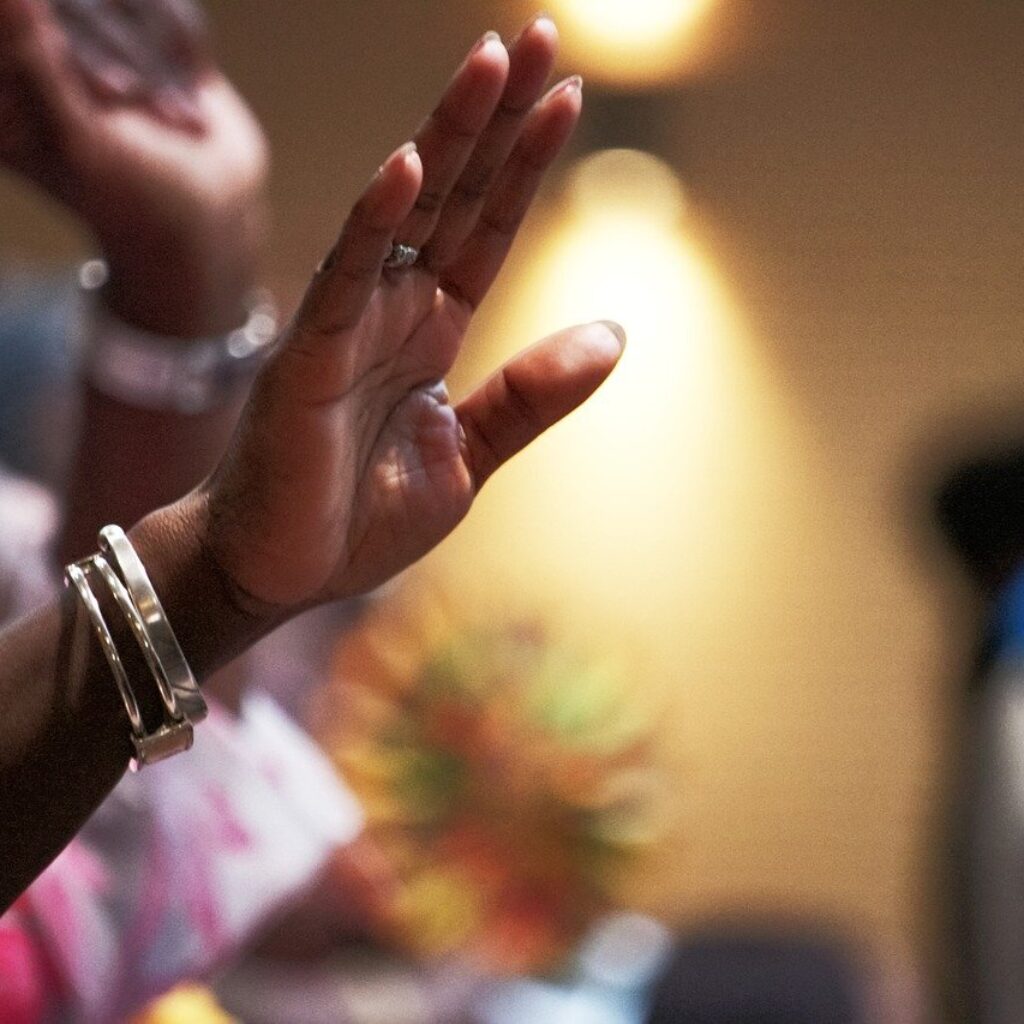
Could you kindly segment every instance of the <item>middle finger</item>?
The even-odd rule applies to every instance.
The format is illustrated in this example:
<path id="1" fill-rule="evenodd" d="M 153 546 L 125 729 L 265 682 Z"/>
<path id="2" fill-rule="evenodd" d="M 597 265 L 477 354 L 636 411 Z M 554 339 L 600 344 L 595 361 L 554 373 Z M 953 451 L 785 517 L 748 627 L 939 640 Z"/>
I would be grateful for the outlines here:
<path id="1" fill-rule="evenodd" d="M 413 138 L 423 164 L 423 186 L 415 207 L 395 235 L 398 242 L 418 248 L 430 237 L 448 195 L 477 144 L 478 138 L 490 120 L 504 89 L 509 67 L 508 53 L 496 33 L 488 32 L 478 41 L 452 79 L 436 108 Z"/>
<path id="2" fill-rule="evenodd" d="M 456 254 L 477 221 L 490 191 L 512 150 L 530 113 L 541 96 L 557 56 L 558 32 L 549 16 L 539 15 L 530 22 L 509 49 L 510 61 L 508 78 L 502 98 L 459 179 L 453 187 L 423 254 L 422 263 L 436 272 L 440 271 Z"/>

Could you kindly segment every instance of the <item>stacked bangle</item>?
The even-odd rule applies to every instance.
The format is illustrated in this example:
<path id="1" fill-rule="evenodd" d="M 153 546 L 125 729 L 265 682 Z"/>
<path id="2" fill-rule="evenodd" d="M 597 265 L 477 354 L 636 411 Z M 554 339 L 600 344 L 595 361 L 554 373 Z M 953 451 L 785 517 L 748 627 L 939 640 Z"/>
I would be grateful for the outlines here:
<path id="1" fill-rule="evenodd" d="M 106 526 L 99 533 L 99 553 L 66 566 L 65 584 L 74 588 L 88 615 L 128 715 L 134 752 L 130 765 L 132 771 L 191 748 L 194 726 L 206 716 L 207 707 L 143 565 L 123 530 L 116 526 Z M 112 634 L 90 583 L 94 573 L 104 582 L 125 618 L 143 656 L 159 694 L 164 720 L 156 730 L 147 731 L 132 684 Z"/>
<path id="2" fill-rule="evenodd" d="M 123 530 L 116 526 L 106 526 L 99 533 L 100 553 L 114 563 L 140 619 L 139 627 L 147 642 L 139 641 L 145 655 L 148 649 L 147 662 L 157 679 L 165 703 L 171 708 L 180 707 L 181 713 L 195 724 L 206 716 L 207 707 L 205 702 L 141 560 Z"/>

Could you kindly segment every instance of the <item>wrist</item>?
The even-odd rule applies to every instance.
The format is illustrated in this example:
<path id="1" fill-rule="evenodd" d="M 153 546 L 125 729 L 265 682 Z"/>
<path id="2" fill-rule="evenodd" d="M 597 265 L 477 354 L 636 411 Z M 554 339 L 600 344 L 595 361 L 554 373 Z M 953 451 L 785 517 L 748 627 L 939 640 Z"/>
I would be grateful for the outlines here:
<path id="1" fill-rule="evenodd" d="M 189 339 L 226 333 L 243 323 L 246 315 L 245 300 L 253 286 L 255 274 L 251 268 L 235 268 L 231 273 L 216 273 L 196 259 L 166 249 L 165 255 L 147 257 L 142 249 L 127 256 L 113 252 L 109 246 L 103 249 L 109 269 L 109 277 L 99 296 L 105 307 L 124 322 L 154 334 Z"/>
<path id="2" fill-rule="evenodd" d="M 228 219 L 232 229 L 178 235 L 174 230 L 133 230 L 127 237 L 110 234 L 99 236 L 100 246 L 110 274 L 100 296 L 109 311 L 124 321 L 152 333 L 188 339 L 227 333 L 245 321 L 247 299 L 255 286 L 263 231 L 263 214 L 261 206 L 226 219 L 211 212 L 210 222 L 217 225 Z"/>
<path id="3" fill-rule="evenodd" d="M 149 514 L 128 532 L 161 601 L 187 660 L 198 679 L 203 680 L 242 653 L 290 617 L 284 609 L 252 600 L 240 590 L 218 562 L 206 540 L 208 517 L 205 500 L 199 490 L 168 506 Z"/>
<path id="4" fill-rule="evenodd" d="M 78 273 L 82 294 L 82 375 L 96 390 L 136 408 L 194 416 L 233 403 L 243 384 L 248 386 L 271 350 L 277 334 L 276 310 L 269 294 L 255 289 L 246 299 L 244 324 L 219 336 L 184 339 L 149 332 L 112 313 L 101 295 L 110 274 L 104 260 L 92 260 L 82 265 Z"/>

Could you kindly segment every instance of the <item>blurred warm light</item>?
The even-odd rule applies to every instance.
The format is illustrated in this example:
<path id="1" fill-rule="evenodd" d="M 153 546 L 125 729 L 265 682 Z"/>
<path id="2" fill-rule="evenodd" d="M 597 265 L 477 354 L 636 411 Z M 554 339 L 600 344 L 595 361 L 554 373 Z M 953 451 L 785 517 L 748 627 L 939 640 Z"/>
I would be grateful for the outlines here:
<path id="1" fill-rule="evenodd" d="M 685 199 L 681 183 L 673 170 L 658 158 L 637 150 L 615 149 L 601 152 L 580 161 L 571 177 L 568 190 L 573 213 L 588 219 L 592 211 L 608 206 L 630 218 L 656 221 L 660 237 L 673 236 L 685 207 Z"/>
<path id="2" fill-rule="evenodd" d="M 627 85 L 645 85 L 678 76 L 685 58 L 687 37 L 714 0 L 552 0 L 550 7 L 562 27 L 568 59 L 587 76 Z"/>
<path id="3" fill-rule="evenodd" d="M 622 362 L 598 395 L 505 472 L 491 517 L 477 516 L 480 530 L 503 538 L 500 552 L 488 554 L 516 577 L 516 592 L 531 601 L 558 598 L 578 622 L 621 621 L 624 607 L 636 632 L 653 630 L 655 618 L 676 619 L 682 604 L 690 626 L 713 630 L 723 603 L 731 600 L 757 541 L 750 530 L 742 492 L 756 488 L 777 468 L 769 451 L 789 429 L 788 419 L 765 380 L 731 300 L 687 228 L 685 193 L 673 170 L 650 154 L 615 149 L 591 156 L 578 164 L 565 184 L 564 198 L 528 262 L 502 333 L 515 339 L 538 337 L 567 324 L 610 318 L 623 323 L 629 339 Z M 463 527 L 463 543 L 476 549 L 463 563 L 478 571 L 482 554 L 494 545 L 474 537 L 475 523 Z"/>
<path id="4" fill-rule="evenodd" d="M 538 266 L 538 283 L 529 291 L 554 324 L 593 319 L 596 312 L 624 323 L 629 339 L 626 356 L 599 398 L 580 412 L 542 453 L 551 459 L 550 469 L 562 483 L 570 473 L 576 491 L 589 494 L 594 508 L 588 522 L 564 521 L 557 511 L 544 521 L 551 533 L 543 547 L 557 547 L 585 573 L 595 565 L 594 553 L 600 551 L 602 590 L 613 591 L 630 570 L 622 563 L 646 552 L 653 560 L 678 547 L 683 522 L 697 514 L 692 502 L 713 470 L 714 450 L 696 445 L 731 402 L 714 364 L 722 355 L 714 341 L 722 333 L 713 323 L 720 314 L 717 290 L 698 254 L 689 247 L 681 227 L 683 192 L 673 172 L 657 158 L 636 151 L 618 150 L 598 154 L 582 162 L 568 185 L 567 216 Z M 676 493 L 677 475 L 659 468 L 681 463 L 676 451 L 681 448 L 697 482 L 691 494 Z M 654 525 L 666 509 L 673 509 L 672 537 Z M 538 477 L 538 488 L 550 495 L 553 481 Z M 625 533 L 631 536 L 628 555 L 620 544 Z"/>

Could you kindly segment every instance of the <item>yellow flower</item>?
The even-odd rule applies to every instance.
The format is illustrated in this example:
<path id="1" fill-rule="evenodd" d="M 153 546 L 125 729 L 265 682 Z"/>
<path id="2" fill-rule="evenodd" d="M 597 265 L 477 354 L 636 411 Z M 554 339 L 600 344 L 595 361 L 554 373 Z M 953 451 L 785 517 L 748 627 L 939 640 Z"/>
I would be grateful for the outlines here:
<path id="1" fill-rule="evenodd" d="M 132 1024 L 239 1024 L 237 1019 L 227 1014 L 219 1005 L 210 991 L 198 985 L 181 985 L 156 1001 L 141 1015 L 135 1018 Z"/>

